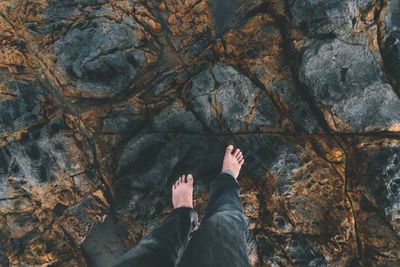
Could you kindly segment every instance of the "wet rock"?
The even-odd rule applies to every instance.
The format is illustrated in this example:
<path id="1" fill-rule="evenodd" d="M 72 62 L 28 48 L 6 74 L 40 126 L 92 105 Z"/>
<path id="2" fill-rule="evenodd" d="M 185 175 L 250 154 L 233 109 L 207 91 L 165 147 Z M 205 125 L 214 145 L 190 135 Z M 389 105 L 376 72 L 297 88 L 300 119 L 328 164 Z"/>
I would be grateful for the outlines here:
<path id="1" fill-rule="evenodd" d="M 399 99 L 390 85 L 383 82 L 381 78 L 381 71 L 379 65 L 366 47 L 357 45 L 349 45 L 337 39 L 325 41 L 316 41 L 303 55 L 300 71 L 300 80 L 308 86 L 318 105 L 324 114 L 326 120 L 332 129 L 339 132 L 398 131 L 400 119 L 400 111 L 396 108 L 400 103 Z M 323 75 L 319 70 L 324 69 Z"/>
<path id="2" fill-rule="evenodd" d="M 188 99 L 192 103 L 194 111 L 207 126 L 214 132 L 231 132 L 236 133 L 246 131 L 279 131 L 278 116 L 276 109 L 266 94 L 246 77 L 230 66 L 222 63 L 216 63 L 210 71 L 206 70 L 195 76 L 192 81 L 192 86 L 190 90 L 187 94 Z"/>
<path id="3" fill-rule="evenodd" d="M 135 76 L 145 66 L 144 52 L 136 47 L 142 44 L 140 40 L 141 34 L 135 31 L 127 25 L 116 23 L 105 18 L 100 18 L 94 22 L 92 26 L 83 29 L 75 28 L 69 31 L 66 36 L 55 43 L 55 52 L 57 56 L 57 67 L 64 69 L 70 78 L 76 82 L 76 96 L 99 98 L 110 97 L 114 96 L 128 89 Z"/>

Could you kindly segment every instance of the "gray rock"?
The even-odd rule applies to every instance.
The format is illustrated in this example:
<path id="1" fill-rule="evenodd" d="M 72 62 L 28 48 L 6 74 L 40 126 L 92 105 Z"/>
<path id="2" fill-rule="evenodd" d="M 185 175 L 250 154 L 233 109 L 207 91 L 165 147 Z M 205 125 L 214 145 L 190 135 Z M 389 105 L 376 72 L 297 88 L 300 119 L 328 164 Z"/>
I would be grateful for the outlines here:
<path id="1" fill-rule="evenodd" d="M 91 172 L 90 151 L 85 151 L 80 147 L 85 143 L 78 143 L 67 129 L 61 119 L 56 118 L 40 128 L 32 129 L 19 140 L 15 141 L 0 149 L 0 214 L 11 214 L 11 216 L 4 216 L 0 230 L 0 236 L 5 236 L 7 244 L 14 244 L 22 249 L 28 248 L 30 244 L 42 238 L 44 239 L 44 253 L 65 254 L 71 255 L 72 241 L 78 244 L 84 240 L 88 231 L 94 223 L 103 220 L 108 211 L 108 204 L 102 192 L 98 189 L 101 183 Z M 49 237 L 49 231 L 55 231 L 63 234 L 56 234 L 56 244 Z M 1 244 L 4 241 L 0 237 Z"/>
<path id="2" fill-rule="evenodd" d="M 400 31 L 394 31 L 396 32 L 391 32 L 387 37 L 384 42 L 384 46 L 383 55 L 385 62 L 394 78 L 398 81 L 400 81 Z"/>
<path id="3" fill-rule="evenodd" d="M 20 141 L 11 143 L 1 150 L 0 154 L 3 161 L 1 167 L 4 174 L 0 173 L 0 182 L 2 185 L 0 191 L 2 198 L 12 197 L 15 192 L 13 188 L 17 188 L 29 194 L 30 201 L 35 200 L 38 204 L 46 198 L 46 206 L 52 208 L 60 202 L 64 204 L 63 195 L 66 191 L 75 196 L 71 201 L 74 202 L 75 198 L 93 191 L 100 183 L 91 178 L 87 172 L 89 167 L 90 162 L 86 157 L 90 151 L 82 151 L 76 141 L 70 137 L 67 131 L 61 126 L 56 126 L 57 122 L 52 121 L 47 126 L 32 131 L 28 134 Z M 7 175 L 12 175 L 12 182 L 6 179 Z M 75 188 L 76 185 L 79 189 Z"/>
<path id="4" fill-rule="evenodd" d="M 338 1 L 334 0 L 326 1 L 299 1 L 293 0 L 288 2 L 292 5 L 290 10 L 293 17 L 292 22 L 294 26 L 304 28 L 310 34 L 326 34 L 337 33 L 342 34 L 349 33 L 352 27 L 351 20 L 351 11 L 348 6 L 349 1 Z"/>
<path id="5" fill-rule="evenodd" d="M 78 96 L 98 98 L 111 97 L 128 89 L 137 72 L 143 68 L 145 63 L 144 54 L 142 50 L 137 49 L 141 42 L 132 28 L 124 24 L 119 24 L 104 18 L 100 18 L 91 26 L 83 29 L 75 28 L 69 31 L 66 36 L 55 43 L 55 51 L 57 58 L 57 67 L 65 71 L 72 80 L 76 82 L 77 91 L 74 93 Z"/>
<path id="6" fill-rule="evenodd" d="M 384 21 L 384 25 L 387 32 L 394 31 L 398 31 L 400 26 L 400 18 L 399 14 L 400 10 L 400 4 L 398 1 L 394 0 L 388 0 L 387 3 L 387 9 L 385 13 Z"/>
<path id="7" fill-rule="evenodd" d="M 64 231 L 66 231 L 78 246 L 85 240 L 89 232 L 95 224 L 99 222 L 103 222 L 107 216 L 109 209 L 108 203 L 102 199 L 103 195 L 98 191 L 93 195 L 89 195 L 82 199 L 79 203 L 75 205 L 70 207 L 64 211 L 62 216 L 59 220 L 60 224 Z"/>
<path id="8" fill-rule="evenodd" d="M 379 82 L 375 82 L 366 87 L 363 92 L 358 95 L 345 99 L 332 107 L 332 113 L 338 117 L 342 118 L 351 125 L 351 127 L 357 131 L 359 130 L 366 131 L 393 130 L 398 131 L 400 126 L 400 108 L 399 110 L 400 101 L 390 85 Z"/>
<path id="9" fill-rule="evenodd" d="M 127 238 L 127 233 L 125 228 L 120 222 L 108 217 L 103 223 L 99 223 L 94 225 L 88 236 L 82 245 L 82 248 L 87 256 L 89 265 L 99 267 L 106 267 L 111 266 L 128 250 L 123 242 L 123 240 Z"/>
<path id="10" fill-rule="evenodd" d="M 298 91 L 293 84 L 285 80 L 278 80 L 273 82 L 268 86 L 267 90 L 271 91 L 272 93 L 277 94 L 288 109 L 288 115 L 295 125 L 297 129 L 303 132 L 311 133 L 322 132 L 322 127 L 319 121 L 311 110 L 309 104 L 300 96 Z"/>
<path id="11" fill-rule="evenodd" d="M 372 55 L 365 46 L 347 44 L 337 39 L 325 41 L 315 41 L 313 45 L 306 50 L 302 59 L 300 71 L 300 80 L 310 89 L 318 107 L 322 109 L 327 120 L 333 130 L 359 132 L 393 130 L 398 129 L 400 121 L 400 110 L 395 107 L 400 105 L 400 101 L 394 92 L 392 87 L 381 80 L 381 72 L 378 64 Z"/>
<path id="12" fill-rule="evenodd" d="M 385 13 L 384 24 L 384 38 L 383 42 L 382 55 L 389 70 L 395 79 L 400 83 L 400 2 L 391 0 L 392 1 L 387 1 L 387 5 Z"/>
<path id="13" fill-rule="evenodd" d="M 165 108 L 157 115 L 153 118 L 153 122 L 151 128 L 153 131 L 162 132 L 192 132 L 201 133 L 203 127 L 201 123 L 194 115 L 191 111 L 186 108 L 184 103 L 177 100 L 169 105 Z"/>
<path id="14" fill-rule="evenodd" d="M 261 261 L 264 265 L 277 266 L 283 266 L 294 265 L 299 266 L 322 267 L 327 266 L 327 261 L 319 249 L 321 247 L 314 243 L 311 238 L 306 235 L 294 233 L 283 235 L 276 235 L 258 236 L 257 240 L 258 246 L 262 256 Z M 281 256 L 285 254 L 285 258 Z"/>
<path id="15" fill-rule="evenodd" d="M 334 0 L 290 0 L 289 3 L 293 26 L 304 29 L 309 36 L 334 34 L 335 35 L 350 35 L 353 27 L 353 20 L 356 16 L 356 9 L 364 10 L 372 6 L 373 0 L 357 0 L 359 1 L 347 0 L 342 1 Z"/>
<path id="16" fill-rule="evenodd" d="M 326 266 L 325 260 L 322 256 L 316 249 L 311 247 L 307 241 L 307 239 L 304 235 L 293 234 L 289 240 L 287 240 L 286 251 L 287 255 L 289 255 L 293 263 L 298 264 L 302 266 L 317 267 L 321 267 Z"/>
<path id="17" fill-rule="evenodd" d="M 372 155 L 368 160 L 368 164 L 367 177 L 377 177 L 377 179 L 364 181 L 364 183 L 371 191 L 383 209 L 386 216 L 397 236 L 400 237 L 400 145 L 395 145 L 395 146 L 383 148 Z"/>
<path id="18" fill-rule="evenodd" d="M 257 177 L 263 176 L 266 172 L 270 172 L 276 179 L 274 186 L 274 191 L 281 195 L 285 195 L 290 192 L 292 183 L 292 170 L 302 167 L 303 163 L 300 157 L 302 149 L 286 142 L 283 138 L 271 135 L 259 135 L 257 136 L 252 136 L 240 138 L 236 138 L 235 142 L 241 149 L 246 156 L 246 169 L 252 176 Z"/>
<path id="19" fill-rule="evenodd" d="M 45 103 L 45 95 L 42 87 L 35 82 L 27 80 L 6 80 L 1 82 L 0 86 L 4 86 L 7 90 L 4 92 L 0 102 L 0 131 L 16 131 L 39 122 L 42 118 L 42 108 Z"/>
<path id="20" fill-rule="evenodd" d="M 144 125 L 146 121 L 146 117 L 143 113 L 141 109 L 130 103 L 126 103 L 122 108 L 116 107 L 108 114 L 106 118 L 103 119 L 102 124 L 102 133 L 107 134 L 133 134 L 141 129 Z"/>
<path id="21" fill-rule="evenodd" d="M 139 130 L 143 125 L 144 123 L 143 119 L 140 115 L 138 116 L 134 114 L 133 115 L 127 114 L 120 114 L 122 115 L 118 115 L 111 117 L 109 117 L 103 120 L 102 131 L 102 133 L 109 134 L 133 134 Z"/>
<path id="22" fill-rule="evenodd" d="M 0 264 L 5 265 L 3 266 L 8 266 L 9 264 L 9 262 L 5 252 L 5 249 L 3 248 L 3 244 L 5 244 L 5 240 L 4 242 L 1 242 L 0 249 Z"/>
<path id="23" fill-rule="evenodd" d="M 217 38 L 221 36 L 227 31 L 238 26 L 242 18 L 238 17 L 237 14 L 239 7 L 246 1 L 240 0 L 221 0 L 217 1 L 214 0 L 210 1 L 212 7 L 214 23 L 216 27 Z"/>
<path id="24" fill-rule="evenodd" d="M 263 91 L 251 82 L 247 77 L 240 73 L 230 66 L 222 63 L 216 63 L 210 71 L 204 71 L 195 76 L 192 81 L 192 86 L 187 96 L 193 106 L 193 109 L 200 118 L 212 131 L 219 132 L 231 132 L 235 133 L 247 131 L 279 131 L 278 118 L 278 113 L 270 100 Z"/>

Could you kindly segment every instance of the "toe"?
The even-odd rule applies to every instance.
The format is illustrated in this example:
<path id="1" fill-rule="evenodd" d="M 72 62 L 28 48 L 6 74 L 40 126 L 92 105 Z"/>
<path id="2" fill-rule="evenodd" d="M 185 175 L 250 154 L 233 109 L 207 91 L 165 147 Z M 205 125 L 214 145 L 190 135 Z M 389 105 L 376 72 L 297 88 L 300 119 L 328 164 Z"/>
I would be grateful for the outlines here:
<path id="1" fill-rule="evenodd" d="M 239 162 L 240 166 L 241 165 L 244 163 L 244 159 L 242 158 Z"/>
<path id="2" fill-rule="evenodd" d="M 227 146 L 226 150 L 226 154 L 229 154 L 227 153 L 232 154 L 233 148 L 233 144 L 232 146 L 231 144 Z"/>
<path id="3" fill-rule="evenodd" d="M 185 175 L 182 175 L 180 178 L 180 183 L 185 183 L 186 177 L 185 179 Z"/>
<path id="4" fill-rule="evenodd" d="M 237 147 L 234 153 L 234 155 L 237 159 L 238 154 L 239 156 L 240 151 L 239 147 L 238 149 Z"/>
<path id="5" fill-rule="evenodd" d="M 239 161 L 243 159 L 243 155 L 241 153 L 237 158 L 238 162 Z"/>
<path id="6" fill-rule="evenodd" d="M 194 179 L 192 175 L 193 174 L 188 174 L 187 177 L 187 183 L 192 184 L 193 184 Z"/>

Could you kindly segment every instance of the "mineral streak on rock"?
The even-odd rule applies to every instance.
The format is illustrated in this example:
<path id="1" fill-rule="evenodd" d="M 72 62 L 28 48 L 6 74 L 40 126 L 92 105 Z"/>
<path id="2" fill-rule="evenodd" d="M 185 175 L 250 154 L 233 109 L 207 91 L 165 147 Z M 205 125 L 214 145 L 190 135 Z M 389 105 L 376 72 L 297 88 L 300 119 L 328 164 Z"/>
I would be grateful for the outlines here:
<path id="1" fill-rule="evenodd" d="M 171 185 L 180 174 L 191 172 L 195 177 L 194 204 L 202 219 L 207 203 L 207 184 L 218 173 L 226 145 L 230 143 L 241 148 L 246 162 L 240 175 L 241 195 L 249 226 L 248 253 L 252 266 L 400 266 L 400 68 L 400 2 L 392 0 L 265 1 L 191 0 L 146 1 L 136 0 L 87 0 L 83 1 L 37 0 L 19 1 L 5 0 L 0 2 L 0 266 L 110 266 L 119 257 L 137 244 L 142 237 L 159 225 L 171 210 Z"/>

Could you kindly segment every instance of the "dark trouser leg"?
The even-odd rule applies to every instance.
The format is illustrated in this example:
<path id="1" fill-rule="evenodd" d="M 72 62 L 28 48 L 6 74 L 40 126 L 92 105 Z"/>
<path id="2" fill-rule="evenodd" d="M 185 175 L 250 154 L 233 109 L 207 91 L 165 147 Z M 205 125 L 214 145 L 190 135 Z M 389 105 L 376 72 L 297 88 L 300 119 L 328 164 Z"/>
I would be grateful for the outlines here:
<path id="1" fill-rule="evenodd" d="M 205 266 L 209 267 L 218 266 L 241 267 L 250 266 L 248 261 L 246 241 L 248 233 L 246 216 L 243 213 L 243 207 L 239 196 L 240 188 L 238 184 L 230 174 L 221 173 L 210 183 L 209 192 L 209 201 L 205 216 L 198 230 L 195 232 L 186 249 L 178 266 L 192 267 Z"/>
<path id="2" fill-rule="evenodd" d="M 190 234 L 197 223 L 197 213 L 191 208 L 182 207 L 176 209 L 168 216 L 163 224 L 154 230 L 147 236 L 142 239 L 136 247 L 125 254 L 122 257 L 115 266 L 116 267 L 128 266 L 147 267 L 158 267 L 162 266 L 171 267 L 176 265 L 188 243 Z"/>

